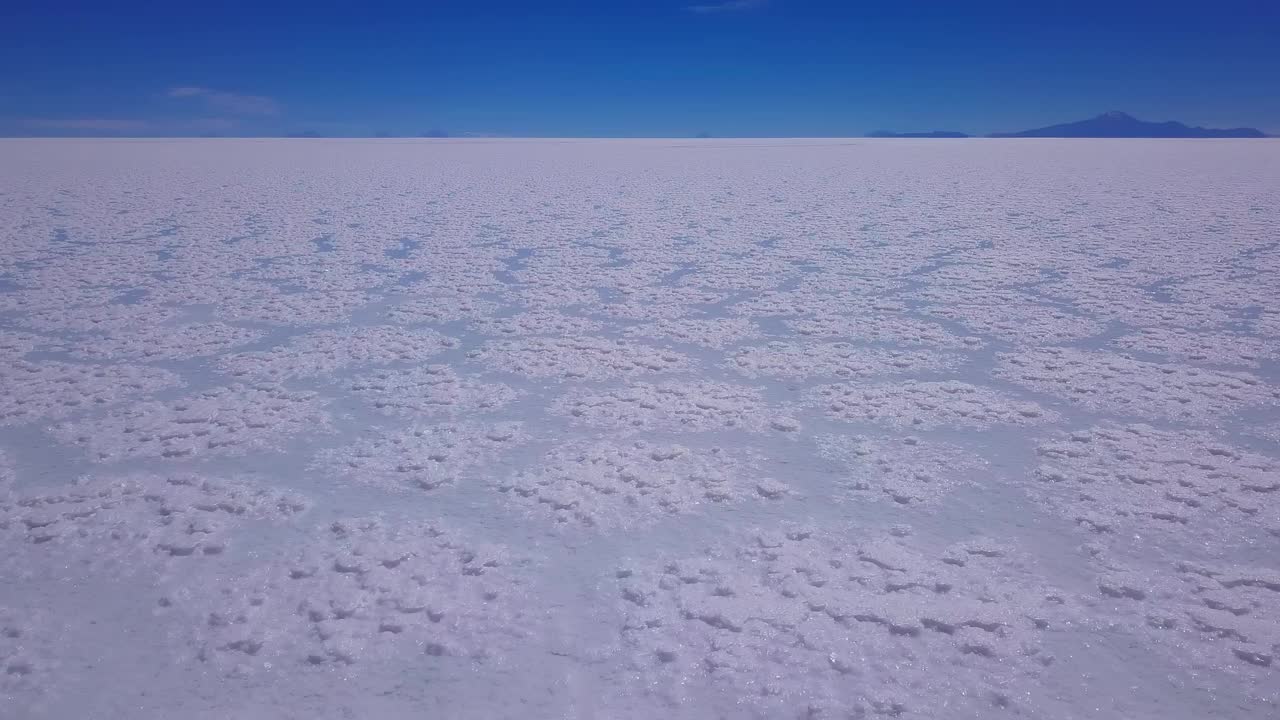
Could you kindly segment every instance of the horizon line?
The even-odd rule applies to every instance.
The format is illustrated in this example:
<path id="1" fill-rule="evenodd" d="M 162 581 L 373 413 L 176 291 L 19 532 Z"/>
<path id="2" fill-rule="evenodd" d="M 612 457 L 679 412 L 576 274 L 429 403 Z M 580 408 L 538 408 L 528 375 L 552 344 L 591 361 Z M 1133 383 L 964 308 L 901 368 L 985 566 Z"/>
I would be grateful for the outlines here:
<path id="1" fill-rule="evenodd" d="M 999 134 L 971 135 L 963 137 L 932 138 L 926 137 L 879 137 L 868 135 L 733 135 L 700 137 L 690 135 L 549 135 L 509 136 L 505 135 L 436 137 L 407 135 L 400 136 L 356 135 L 306 136 L 288 135 L 21 135 L 0 135 L 0 140 L 364 140 L 448 142 L 452 141 L 533 140 L 680 140 L 701 141 L 734 140 L 925 140 L 933 142 L 952 140 L 1236 140 L 1255 140 L 1280 139 L 1280 133 L 1264 132 L 1262 137 L 1098 137 L 1009 136 Z"/>

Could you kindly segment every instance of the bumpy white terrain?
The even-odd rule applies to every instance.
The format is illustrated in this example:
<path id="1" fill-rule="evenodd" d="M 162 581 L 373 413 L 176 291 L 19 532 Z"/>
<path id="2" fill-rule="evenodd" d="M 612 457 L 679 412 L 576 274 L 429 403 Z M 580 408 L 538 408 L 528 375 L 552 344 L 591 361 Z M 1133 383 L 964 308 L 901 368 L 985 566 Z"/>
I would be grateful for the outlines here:
<path id="1" fill-rule="evenodd" d="M 0 718 L 1125 718 L 1280 718 L 1280 143 L 1268 141 L 0 141 Z"/>

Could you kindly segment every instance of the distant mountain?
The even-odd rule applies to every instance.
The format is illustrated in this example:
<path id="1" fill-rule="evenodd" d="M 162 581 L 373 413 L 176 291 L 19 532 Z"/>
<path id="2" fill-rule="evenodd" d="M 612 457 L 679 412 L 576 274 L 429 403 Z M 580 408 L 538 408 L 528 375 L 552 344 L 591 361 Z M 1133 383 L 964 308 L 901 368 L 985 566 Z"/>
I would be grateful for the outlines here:
<path id="1" fill-rule="evenodd" d="M 1001 133 L 988 136 L 999 138 L 1261 138 L 1266 136 L 1262 131 L 1252 128 L 1214 129 L 1188 126 L 1179 122 L 1151 122 L 1139 120 L 1123 112 L 1111 111 L 1090 119 L 1012 133 Z"/>
<path id="2" fill-rule="evenodd" d="M 915 138 L 938 139 L 948 139 L 967 138 L 972 136 L 965 133 L 952 131 L 939 131 L 912 133 L 900 133 L 884 130 L 880 130 L 869 133 L 867 137 L 876 138 Z"/>

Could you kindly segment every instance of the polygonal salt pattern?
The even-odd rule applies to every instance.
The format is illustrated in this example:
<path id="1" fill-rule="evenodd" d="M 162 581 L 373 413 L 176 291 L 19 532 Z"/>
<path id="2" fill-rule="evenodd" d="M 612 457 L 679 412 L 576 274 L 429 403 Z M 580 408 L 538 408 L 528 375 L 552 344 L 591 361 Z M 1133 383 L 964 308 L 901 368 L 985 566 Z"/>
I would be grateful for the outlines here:
<path id="1" fill-rule="evenodd" d="M 35 348 L 50 343 L 48 339 L 29 333 L 0 330 L 0 362 L 11 363 L 22 359 Z"/>
<path id="2" fill-rule="evenodd" d="M 99 417 L 61 423 L 52 430 L 59 439 L 83 445 L 97 462 L 136 458 L 182 459 L 277 449 L 290 438 L 306 433 L 323 432 L 330 422 L 329 415 L 324 409 L 325 402 L 314 392 L 289 391 L 278 386 L 267 385 L 235 385 L 211 389 L 171 402 L 143 402 L 109 412 Z"/>
<path id="3" fill-rule="evenodd" d="M 590 310 L 601 315 L 639 321 L 665 320 L 686 317 L 697 308 L 718 304 L 727 299 L 727 293 L 702 288 L 678 287 L 657 285 L 652 287 L 619 287 L 619 298 L 612 302 L 591 304 Z"/>
<path id="4" fill-rule="evenodd" d="M 182 381 L 175 373 L 163 369 L 123 364 L 106 365 L 19 361 L 0 365 L 0 387 L 6 388 L 0 395 L 0 426 L 53 420 L 98 410 L 124 401 L 181 385 Z"/>
<path id="5" fill-rule="evenodd" d="M 1176 635 L 1171 641 L 1175 653 L 1187 646 L 1177 636 L 1191 635 L 1205 645 L 1204 654 L 1216 652 L 1219 657 L 1205 658 L 1216 664 L 1227 662 L 1239 670 L 1262 673 L 1263 683 L 1273 683 L 1280 653 L 1280 573 L 1275 568 L 1233 564 L 1201 564 L 1184 562 L 1177 565 L 1177 578 L 1183 587 L 1182 617 L 1166 623 L 1165 608 L 1153 608 L 1153 614 L 1148 617 L 1148 626 L 1156 630 L 1173 631 Z"/>
<path id="6" fill-rule="evenodd" d="M 104 304 L 95 306 L 79 307 L 70 313 L 62 307 L 26 314 L 19 317 L 19 323 L 26 327 L 42 332 L 114 332 L 127 331 L 134 328 L 159 325 L 176 319 L 182 314 L 178 308 L 153 304 Z"/>
<path id="7" fill-rule="evenodd" d="M 923 310 L 927 314 L 961 323 L 972 332 L 1014 344 L 1035 346 L 1067 344 L 1098 335 L 1107 330 L 1107 323 L 1094 318 L 1062 310 L 1051 306 L 1030 304 L 1022 297 L 1012 297 L 998 304 L 973 303 L 968 295 L 960 295 L 955 304 L 929 306 Z"/>
<path id="8" fill-rule="evenodd" d="M 679 352 L 625 340 L 610 340 L 598 338 L 571 336 L 490 341 L 479 349 L 469 353 L 470 358 L 493 370 L 530 377 L 566 380 L 598 380 L 651 375 L 659 373 L 690 370 L 695 362 Z"/>
<path id="9" fill-rule="evenodd" d="M 89 477 L 67 486 L 46 491 L 32 489 L 0 504 L 0 534 L 16 551 L 6 559 L 11 562 L 32 546 L 77 550 L 94 559 L 122 557 L 131 563 L 220 555 L 227 549 L 232 527 L 248 519 L 285 521 L 306 510 L 307 502 L 295 494 L 273 490 L 245 480 L 222 480 L 187 474 L 134 474 L 121 477 Z"/>
<path id="10" fill-rule="evenodd" d="M 30 313 L 56 309 L 75 308 L 79 309 L 84 306 L 109 304 L 119 295 L 118 291 L 111 288 L 74 286 L 45 286 L 34 284 L 19 283 L 17 290 L 10 292 L 0 292 L 0 312 L 17 313 Z"/>
<path id="11" fill-rule="evenodd" d="M 507 290 L 506 295 L 507 299 L 535 310 L 562 309 L 592 305 L 600 299 L 600 292 L 595 288 L 566 283 L 562 279 L 548 280 L 546 284 L 525 284 Z"/>
<path id="12" fill-rule="evenodd" d="M 818 445 L 823 456 L 840 463 L 843 469 L 841 487 L 860 500 L 887 501 L 906 506 L 938 503 L 957 485 L 980 485 L 992 476 L 984 459 L 954 444 L 923 440 L 917 437 L 829 435 L 818 438 Z"/>
<path id="13" fill-rule="evenodd" d="M 437 296 L 415 296 L 399 299 L 386 311 L 386 317 L 390 322 L 403 325 L 438 324 L 486 317 L 495 312 L 500 306 L 495 302 L 466 295 L 449 294 Z"/>
<path id="14" fill-rule="evenodd" d="M 610 529 L 651 523 L 664 516 L 691 513 L 710 505 L 738 502 L 748 499 L 776 500 L 788 495 L 788 487 L 774 478 L 762 477 L 751 454 L 728 452 L 719 447 L 692 448 L 681 445 L 639 441 L 625 443 L 605 442 L 569 444 L 550 451 L 536 469 L 525 471 L 499 483 L 498 489 L 512 501 L 526 506 L 538 514 L 548 515 L 556 523 Z"/>
<path id="15" fill-rule="evenodd" d="M 801 429 L 799 424 L 791 415 L 773 410 L 768 406 L 761 391 L 748 385 L 706 382 L 668 381 L 659 383 L 639 382 L 611 389 L 574 388 L 555 400 L 550 409 L 554 412 L 568 416 L 572 421 L 618 433 L 628 433 L 646 431 L 691 432 L 733 429 L 755 431 L 771 429 L 783 432 L 793 432 Z"/>
<path id="16" fill-rule="evenodd" d="M 908 380 L 897 383 L 866 384 L 862 383 L 843 383 L 816 387 L 806 393 L 806 402 L 815 407 L 822 408 L 829 417 L 850 422 L 866 422 L 918 429 L 930 429 L 938 427 L 985 428 L 995 425 L 1033 425 L 1056 421 L 1060 415 L 1034 402 L 1019 400 L 997 390 L 956 381 L 922 381 Z"/>
<path id="17" fill-rule="evenodd" d="M 814 314 L 815 308 L 830 312 L 836 310 L 847 313 L 895 313 L 904 310 L 904 305 L 897 300 L 875 299 L 853 292 L 828 292 L 815 290 L 809 287 L 803 287 L 791 290 L 766 291 L 754 294 L 730 306 L 729 310 L 736 314 L 759 317 L 795 316 L 805 318 Z"/>
<path id="18" fill-rule="evenodd" d="M 1274 422 L 1269 424 L 1255 425 L 1251 426 L 1247 431 L 1250 435 L 1268 440 L 1272 442 L 1280 444 L 1280 422 Z"/>
<path id="19" fill-rule="evenodd" d="M 41 688 L 44 675 L 54 671 L 58 664 L 57 658 L 50 645 L 51 624 L 46 614 L 37 610 L 18 609 L 0 605 L 0 695 L 13 702 L 23 693 L 37 693 Z"/>
<path id="20" fill-rule="evenodd" d="M 1276 237 L 1280 161 L 1267 141 L 485 140 L 150 140 L 0 141 L 0 646 L 0 717 L 659 717 L 1255 718 L 1280 716 L 1278 613 L 1280 310 Z"/>
<path id="21" fill-rule="evenodd" d="M 14 466 L 7 453 L 2 449 L 0 449 L 0 501 L 5 499 L 16 483 L 16 474 Z"/>
<path id="22" fill-rule="evenodd" d="M 345 321 L 355 312 L 375 299 L 368 293 L 356 290 L 338 291 L 330 289 L 323 292 L 272 293 L 264 291 L 248 296 L 218 303 L 214 312 L 215 316 L 227 322 L 254 322 L 274 325 L 295 326 L 328 325 Z"/>
<path id="23" fill-rule="evenodd" d="M 331 473 L 363 483 L 394 489 L 435 490 L 473 477 L 478 468 L 531 439 L 520 422 L 444 423 L 432 425 L 418 425 L 402 431 L 382 433 L 346 446 L 321 451 L 317 457 L 317 466 Z"/>
<path id="24" fill-rule="evenodd" d="M 715 290 L 747 290 L 762 291 L 776 288 L 800 272 L 793 265 L 779 258 L 758 255 L 744 258 L 717 258 L 693 269 L 678 280 L 679 284 Z"/>
<path id="25" fill-rule="evenodd" d="M 1079 527 L 1117 543 L 1136 534 L 1169 536 L 1166 542 L 1211 542 L 1217 545 L 1249 543 L 1259 536 L 1280 536 L 1280 461 L 1221 441 L 1209 433 L 1183 430 L 1166 432 L 1144 424 L 1123 425 L 1111 423 L 1064 433 L 1039 445 L 1036 494 Z"/>
<path id="26" fill-rule="evenodd" d="M 1276 359 L 1280 351 L 1276 344 L 1260 337 L 1235 333 L 1203 333 L 1183 328 L 1166 328 L 1155 327 L 1141 329 L 1113 340 L 1112 345 L 1128 350 L 1161 355 L 1174 359 L 1200 364 L 1237 366 L 1255 368 L 1263 361 Z"/>
<path id="27" fill-rule="evenodd" d="M 370 326 L 316 331 L 299 337 L 288 343 L 269 350 L 237 353 L 223 356 L 220 365 L 232 377 L 284 379 L 296 377 L 311 377 L 352 367 L 423 361 L 457 345 L 456 341 L 429 328 L 406 329 L 393 326 Z"/>
<path id="28" fill-rule="evenodd" d="M 1033 390 L 1058 397 L 1096 412 L 1199 424 L 1216 421 L 1254 405 L 1274 405 L 1280 398 L 1280 390 L 1247 373 L 1217 371 L 1172 364 L 1146 362 L 1115 354 L 1069 348 L 1047 348 L 1025 352 L 1000 354 L 993 375 L 1023 385 Z"/>
<path id="29" fill-rule="evenodd" d="M 506 384 L 478 380 L 460 375 L 448 365 L 432 364 L 401 370 L 377 370 L 354 377 L 347 385 L 350 392 L 363 399 L 379 413 L 414 417 L 435 414 L 460 415 L 499 409 L 518 398 L 518 392 Z"/>
<path id="30" fill-rule="evenodd" d="M 1280 576 L 1273 567 L 1250 564 L 1178 560 L 1159 565 L 1125 563 L 1100 551 L 1094 595 L 1085 602 L 1088 612 L 1140 645 L 1152 659 L 1164 657 L 1180 665 L 1196 668 L 1213 668 L 1215 676 L 1232 675 L 1242 680 L 1246 693 L 1235 699 L 1240 705 L 1264 716 L 1280 705 L 1274 685 L 1280 658 Z"/>
<path id="31" fill-rule="evenodd" d="M 722 317 L 724 318 L 690 318 L 661 319 L 657 321 L 629 327 L 625 333 L 628 337 L 643 338 L 652 338 L 670 342 L 685 343 L 719 350 L 764 336 L 759 328 L 747 319 Z"/>
<path id="32" fill-rule="evenodd" d="M 990 713 L 1017 706 L 1019 695 L 1055 662 L 1045 640 L 1052 629 L 1074 613 L 1069 597 L 1043 583 L 1018 555 L 997 543 L 970 542 L 943 549 L 915 543 L 910 537 L 857 535 L 856 539 L 795 527 L 780 531 L 765 531 L 740 546 L 716 548 L 651 567 L 622 566 L 616 573 L 618 599 L 627 614 L 620 630 L 636 671 L 648 687 L 678 697 L 682 688 L 715 685 L 740 698 L 744 715 L 765 717 L 799 708 L 811 716 L 852 717 L 882 715 L 936 716 L 939 712 Z"/>
<path id="33" fill-rule="evenodd" d="M 233 326 L 222 323 L 194 323 L 182 325 L 143 325 L 105 335 L 78 339 L 70 351 L 73 357 L 90 360 L 173 361 L 216 355 L 261 339 L 265 334 L 262 330 Z"/>
<path id="34" fill-rule="evenodd" d="M 1039 292 L 1051 299 L 1068 302 L 1076 309 L 1104 322 L 1119 322 L 1135 327 L 1158 326 L 1178 328 L 1221 329 L 1231 322 L 1231 315 L 1224 309 L 1205 304 L 1164 302 L 1150 297 L 1150 292 L 1142 288 L 1125 285 L 1094 284 L 1093 279 L 1083 276 L 1042 286 Z"/>
<path id="35" fill-rule="evenodd" d="M 789 341 L 775 341 L 762 346 L 747 348 L 728 353 L 724 366 L 750 378 L 851 378 L 881 375 L 916 373 L 945 368 L 956 364 L 959 360 L 955 355 L 925 350 L 870 348 L 844 342 L 804 343 Z"/>
<path id="36" fill-rule="evenodd" d="M 584 316 L 570 314 L 553 309 L 540 308 L 502 317 L 489 317 L 473 321 L 470 326 L 482 334 L 506 337 L 539 336 L 582 336 L 597 333 L 605 327 L 602 322 Z"/>
<path id="37" fill-rule="evenodd" d="M 799 336 L 829 339 L 839 339 L 862 342 L 887 343 L 898 345 L 953 349 L 976 349 L 984 344 L 980 338 L 969 336 L 957 336 L 936 324 L 889 311 L 870 314 L 842 315 L 819 315 L 784 321 Z"/>
<path id="38" fill-rule="evenodd" d="M 515 561 L 504 547 L 471 539 L 429 523 L 391 522 L 372 517 L 339 520 L 308 534 L 295 552 L 271 557 L 247 576 L 220 586 L 196 582 L 175 589 L 167 601 L 173 613 L 199 618 L 191 641 L 198 658 L 225 672 L 252 672 L 276 664 L 293 673 L 309 666 L 345 667 L 368 661 L 424 656 L 460 663 L 493 655 L 501 646 L 522 633 L 523 618 L 535 611 L 525 606 Z"/>

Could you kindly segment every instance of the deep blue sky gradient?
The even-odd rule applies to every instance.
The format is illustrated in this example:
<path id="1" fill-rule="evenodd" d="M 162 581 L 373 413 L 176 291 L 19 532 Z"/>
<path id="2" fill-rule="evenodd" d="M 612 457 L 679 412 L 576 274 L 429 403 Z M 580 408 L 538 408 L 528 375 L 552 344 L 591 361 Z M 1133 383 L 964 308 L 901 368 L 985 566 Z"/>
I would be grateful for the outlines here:
<path id="1" fill-rule="evenodd" d="M 228 135 L 283 134 L 311 130 L 327 135 L 413 134 L 435 128 L 461 134 L 532 136 L 688 136 L 704 131 L 720 136 L 849 136 L 876 129 L 1008 131 L 1078 119 L 1116 108 L 1150 120 L 1174 119 L 1205 126 L 1251 126 L 1280 133 L 1280 0 L 1148 3 L 1092 0 L 1048 5 L 1038 2 L 825 2 L 818 0 L 738 0 L 713 9 L 716 0 L 652 0 L 632 2 L 569 0 L 320 3 L 30 2 L 9 0 L 0 11 L 0 135 L 59 134 L 186 135 L 213 132 Z"/>

